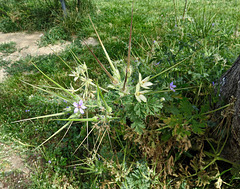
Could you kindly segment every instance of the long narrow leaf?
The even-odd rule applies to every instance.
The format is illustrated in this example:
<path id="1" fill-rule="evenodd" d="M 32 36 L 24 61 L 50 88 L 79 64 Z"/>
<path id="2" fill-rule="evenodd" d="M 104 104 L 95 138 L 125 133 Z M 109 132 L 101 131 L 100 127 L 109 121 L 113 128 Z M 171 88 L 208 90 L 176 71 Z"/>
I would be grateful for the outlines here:
<path id="1" fill-rule="evenodd" d="M 77 63 L 82 64 L 82 63 L 73 51 L 69 48 L 68 48 L 73 57 Z"/>
<path id="2" fill-rule="evenodd" d="M 99 117 L 92 117 L 94 118 L 90 118 L 76 119 L 72 118 L 66 119 L 55 119 L 53 120 L 66 121 L 77 121 L 84 122 L 91 121 L 95 122 L 99 121 L 98 118 Z"/>
<path id="3" fill-rule="evenodd" d="M 111 80 L 116 83 L 118 81 L 115 81 L 115 79 L 113 77 L 107 70 L 96 56 L 86 43 L 84 42 L 86 46 L 91 53 L 97 61 L 101 67 Z"/>
<path id="4" fill-rule="evenodd" d="M 41 73 L 49 80 L 59 87 L 64 91 L 75 98 L 75 97 L 76 96 L 71 93 L 66 89 L 56 82 L 49 77 L 43 72 L 39 69 L 41 68 L 36 67 L 38 66 L 32 62 L 31 62 L 38 70 L 40 73 Z"/>
<path id="5" fill-rule="evenodd" d="M 60 132 L 70 124 L 72 124 L 72 122 L 70 121 L 68 122 L 56 132 L 47 139 L 36 148 L 37 149 L 40 147 L 52 138 Z"/>
<path id="6" fill-rule="evenodd" d="M 67 67 L 72 71 L 74 70 L 66 63 L 67 62 L 63 60 L 59 55 L 54 52 L 54 53 Z"/>
<path id="7" fill-rule="evenodd" d="M 176 64 L 172 66 L 157 74 L 149 79 L 150 80 L 151 80 L 160 75 L 170 70 L 175 67 L 184 62 L 188 59 L 190 58 L 195 54 L 196 54 L 197 51 L 195 52 L 191 55 L 181 61 Z"/>
<path id="8" fill-rule="evenodd" d="M 106 108 L 107 112 L 111 113 L 112 112 L 112 108 L 108 106 L 107 102 L 105 100 L 101 91 L 98 86 L 97 84 L 97 88 L 98 92 L 99 93 L 102 100 L 103 101 Z"/>
<path id="9" fill-rule="evenodd" d="M 100 38 L 100 36 L 99 36 L 97 31 L 92 21 L 90 15 L 89 18 L 95 31 L 98 38 L 103 49 L 106 56 L 113 71 L 115 71 L 115 68 L 106 50 Z"/>
<path id="10" fill-rule="evenodd" d="M 38 119 L 40 119 L 52 117 L 60 116 L 66 114 L 65 112 L 61 112 L 61 113 L 52 114 L 41 116 L 39 116 L 31 118 L 24 119 L 12 122 L 13 123 L 21 122 L 26 121 Z"/>
<path id="11" fill-rule="evenodd" d="M 37 86 L 33 85 L 22 80 L 21 79 L 22 82 L 33 87 L 34 88 L 38 89 L 45 92 L 54 96 L 56 96 L 64 100 L 69 101 L 71 100 L 67 98 L 54 92 L 46 90 Z"/>

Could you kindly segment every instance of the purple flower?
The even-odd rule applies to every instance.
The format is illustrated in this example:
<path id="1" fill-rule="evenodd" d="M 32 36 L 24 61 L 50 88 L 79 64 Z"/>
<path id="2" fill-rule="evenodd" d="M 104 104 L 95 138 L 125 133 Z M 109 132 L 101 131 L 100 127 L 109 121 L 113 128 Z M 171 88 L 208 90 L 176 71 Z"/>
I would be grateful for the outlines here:
<path id="1" fill-rule="evenodd" d="M 170 85 L 170 89 L 174 92 L 175 92 L 174 88 L 177 86 L 172 83 L 174 82 L 171 82 Z"/>
<path id="2" fill-rule="evenodd" d="M 66 103 L 68 102 L 66 100 L 62 100 Z"/>
<path id="3" fill-rule="evenodd" d="M 25 112 L 29 112 L 31 110 L 25 110 Z"/>
<path id="4" fill-rule="evenodd" d="M 49 160 L 48 163 L 51 164 L 51 160 Z"/>
<path id="5" fill-rule="evenodd" d="M 159 62 L 155 63 L 155 65 L 159 65 L 160 64 L 160 60 Z"/>
<path id="6" fill-rule="evenodd" d="M 213 81 L 212 83 L 213 87 L 215 84 Z"/>
<path id="7" fill-rule="evenodd" d="M 212 23 L 212 26 L 216 25 L 214 24 L 216 23 Z"/>
<path id="8" fill-rule="evenodd" d="M 74 113 L 78 113 L 79 110 L 81 114 L 84 114 L 84 111 L 83 110 L 87 108 L 87 106 L 86 108 L 83 104 L 83 101 L 81 100 L 80 99 L 79 103 L 75 102 L 73 104 L 74 108 L 75 106 Z"/>
<path id="9" fill-rule="evenodd" d="M 153 42 L 154 43 L 156 43 L 155 39 Z"/>

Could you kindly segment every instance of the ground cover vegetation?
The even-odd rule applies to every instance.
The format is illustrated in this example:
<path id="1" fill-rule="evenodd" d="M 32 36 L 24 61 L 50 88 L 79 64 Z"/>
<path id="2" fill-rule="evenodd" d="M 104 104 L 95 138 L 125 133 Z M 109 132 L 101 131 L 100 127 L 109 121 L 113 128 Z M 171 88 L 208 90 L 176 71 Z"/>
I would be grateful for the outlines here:
<path id="1" fill-rule="evenodd" d="M 76 1 L 67 1 L 68 15 L 64 18 L 59 1 L 3 0 L 0 4 L 0 31 L 4 32 L 45 30 L 45 34 L 39 45 L 45 45 L 63 40 L 73 40 L 72 44 L 63 54 L 24 58 L 9 65 L 3 59 L 1 64 L 11 76 L 0 86 L 0 104 L 1 140 L 6 141 L 13 140 L 28 150 L 29 159 L 35 158 L 36 154 L 40 155 L 27 188 L 229 188 L 239 188 L 239 165 L 220 156 L 228 137 L 229 124 L 224 121 L 224 115 L 231 110 L 231 104 L 221 106 L 222 116 L 217 121 L 214 115 L 214 105 L 217 101 L 217 96 L 214 92 L 214 86 L 220 76 L 230 67 L 239 54 L 240 42 L 238 25 L 240 18 L 238 11 L 240 6 L 236 1 L 175 1 L 139 0 L 134 2 L 132 22 L 133 26 L 132 35 L 130 31 L 132 3 L 128 0 L 122 0 L 121 4 L 116 0 L 80 1 L 87 3 L 79 7 Z M 98 38 L 99 34 L 99 45 L 89 47 L 82 44 L 81 40 L 90 37 Z M 15 48 L 13 44 L 5 44 L 0 47 L 3 53 Z M 29 118 L 39 118 L 25 121 L 19 121 Z M 129 49 L 129 37 L 132 41 Z M 4 173 L 0 178 L 4 180 Z"/>

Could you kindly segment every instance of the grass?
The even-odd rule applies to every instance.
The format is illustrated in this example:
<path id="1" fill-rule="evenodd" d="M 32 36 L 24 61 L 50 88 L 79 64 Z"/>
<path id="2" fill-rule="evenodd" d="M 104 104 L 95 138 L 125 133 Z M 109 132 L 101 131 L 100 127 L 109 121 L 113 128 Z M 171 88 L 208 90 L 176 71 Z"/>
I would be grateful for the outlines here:
<path id="1" fill-rule="evenodd" d="M 10 54 L 15 52 L 16 50 L 17 52 L 16 43 L 14 42 L 8 42 L 10 43 L 6 43 L 0 44 L 0 52 L 1 52 L 5 54 Z"/>
<path id="2" fill-rule="evenodd" d="M 182 86 L 189 85 L 199 87 L 195 90 L 183 92 L 183 97 L 187 97 L 198 108 L 207 101 L 205 97 L 209 94 L 211 83 L 219 78 L 233 63 L 239 54 L 240 50 L 240 39 L 238 35 L 238 22 L 240 18 L 238 12 L 240 5 L 235 1 L 202 1 L 188 2 L 187 11 L 184 13 L 184 1 L 173 1 L 141 0 L 134 3 L 132 56 L 139 66 L 139 70 L 143 71 L 147 75 L 154 75 L 175 64 L 195 52 L 193 57 L 171 71 L 158 77 L 159 83 L 167 85 L 172 79 Z M 4 32 L 45 30 L 45 36 L 41 42 L 41 46 L 61 40 L 71 40 L 74 36 L 75 42 L 70 47 L 82 62 L 86 62 L 90 70 L 90 75 L 102 85 L 107 80 L 86 47 L 81 45 L 80 40 L 90 37 L 97 38 L 86 15 L 89 12 L 110 57 L 115 61 L 121 59 L 126 62 L 128 43 L 131 8 L 131 3 L 127 0 L 122 0 L 120 5 L 118 0 L 104 0 L 94 1 L 91 9 L 82 14 L 72 11 L 66 19 L 62 17 L 59 3 L 54 8 L 54 1 L 40 1 L 24 0 L 18 1 L 0 1 L 0 31 Z M 46 56 L 28 57 L 14 63 L 6 70 L 12 77 L 0 85 L 0 111 L 1 133 L 11 139 L 16 139 L 25 144 L 37 146 L 60 128 L 65 123 L 45 119 L 32 122 L 12 123 L 14 121 L 26 118 L 58 112 L 70 104 L 65 104 L 61 100 L 24 84 L 19 80 L 24 80 L 37 85 L 46 85 L 50 83 L 45 80 L 29 62 L 30 59 L 39 66 L 41 70 L 63 86 L 69 86 L 71 81 L 66 74 L 70 72 L 57 56 L 51 55 Z M 56 146 L 65 133 L 56 136 L 40 150 L 41 158 L 37 161 L 36 174 L 31 176 L 32 180 L 30 188 L 49 188 L 66 186 L 68 188 L 91 188 L 99 186 L 98 181 L 106 181 L 111 176 L 102 174 L 106 171 L 100 160 L 98 165 L 88 164 L 90 173 L 86 174 L 87 170 L 82 171 L 81 167 L 69 167 L 73 162 L 84 157 L 89 157 L 83 146 L 76 155 L 72 157 L 72 153 L 84 138 L 84 129 L 79 128 L 78 125 L 73 125 L 61 144 Z M 127 140 L 123 140 L 124 131 L 116 131 L 119 135 L 115 133 L 112 137 L 121 144 L 123 151 L 118 149 L 116 162 L 123 161 L 126 155 L 132 162 L 143 158 L 138 155 L 139 150 L 134 144 Z M 145 163 L 140 163 L 139 168 L 135 167 L 122 186 L 132 183 L 136 186 L 149 186 L 148 182 L 141 178 L 144 183 L 138 183 L 134 178 L 134 174 L 138 175 L 138 169 L 147 174 Z M 106 59 L 100 45 L 92 47 L 97 57 L 108 67 Z M 65 50 L 60 56 L 72 66 L 77 65 L 69 50 Z M 6 53 L 12 52 L 16 46 L 10 43 L 0 45 L 0 51 Z M 100 151 L 107 157 L 114 157 L 106 144 Z M 238 182 L 227 180 L 237 187 Z M 213 187 L 213 180 L 208 186 Z M 91 172 L 92 169 L 99 169 L 95 172 Z M 76 1 L 68 1 L 72 4 Z M 185 19 L 181 18 L 185 14 Z M 128 168 L 120 167 L 124 170 Z"/>

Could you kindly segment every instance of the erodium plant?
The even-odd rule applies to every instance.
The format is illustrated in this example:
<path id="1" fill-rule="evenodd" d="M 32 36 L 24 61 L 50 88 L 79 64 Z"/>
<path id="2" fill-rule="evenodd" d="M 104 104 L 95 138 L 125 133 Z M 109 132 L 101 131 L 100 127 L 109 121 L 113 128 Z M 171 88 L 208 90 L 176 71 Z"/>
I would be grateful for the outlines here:
<path id="1" fill-rule="evenodd" d="M 87 134 L 84 139 L 76 149 L 74 153 L 80 148 L 84 142 L 88 140 L 89 135 L 96 129 L 98 129 L 100 133 L 95 142 L 93 151 L 95 156 L 104 137 L 107 133 L 110 140 L 109 134 L 112 124 L 121 123 L 126 123 L 126 119 L 130 121 L 130 126 L 136 133 L 141 134 L 146 126 L 146 118 L 149 116 L 159 114 L 164 106 L 163 104 L 166 99 L 163 94 L 173 93 L 177 90 L 182 90 L 176 86 L 174 81 L 173 81 L 167 85 L 158 81 L 160 75 L 168 71 L 182 63 L 190 57 L 188 57 L 172 66 L 153 76 L 140 72 L 138 66 L 130 62 L 131 52 L 132 24 L 133 22 L 133 9 L 132 9 L 127 62 L 121 61 L 112 61 L 107 52 L 90 17 L 89 18 L 95 31 L 110 66 L 110 70 L 109 72 L 86 43 L 86 46 L 94 57 L 99 65 L 109 78 L 109 83 L 99 86 L 98 81 L 89 77 L 88 68 L 85 62 L 81 62 L 75 53 L 70 50 L 70 51 L 79 64 L 74 68 L 70 67 L 65 61 L 61 59 L 69 68 L 71 72 L 67 75 L 72 78 L 69 88 L 65 88 L 41 71 L 38 66 L 32 63 L 45 77 L 48 80 L 54 84 L 50 89 L 56 89 L 50 91 L 49 88 L 39 87 L 23 81 L 24 83 L 43 91 L 68 103 L 68 106 L 59 113 L 47 115 L 21 120 L 19 121 L 24 121 L 43 118 L 50 118 L 60 116 L 62 118 L 52 120 L 64 121 L 65 123 L 60 129 L 48 138 L 41 144 L 37 148 L 41 146 L 67 127 L 67 133 L 73 122 L 80 122 L 86 126 L 87 130 Z"/>

